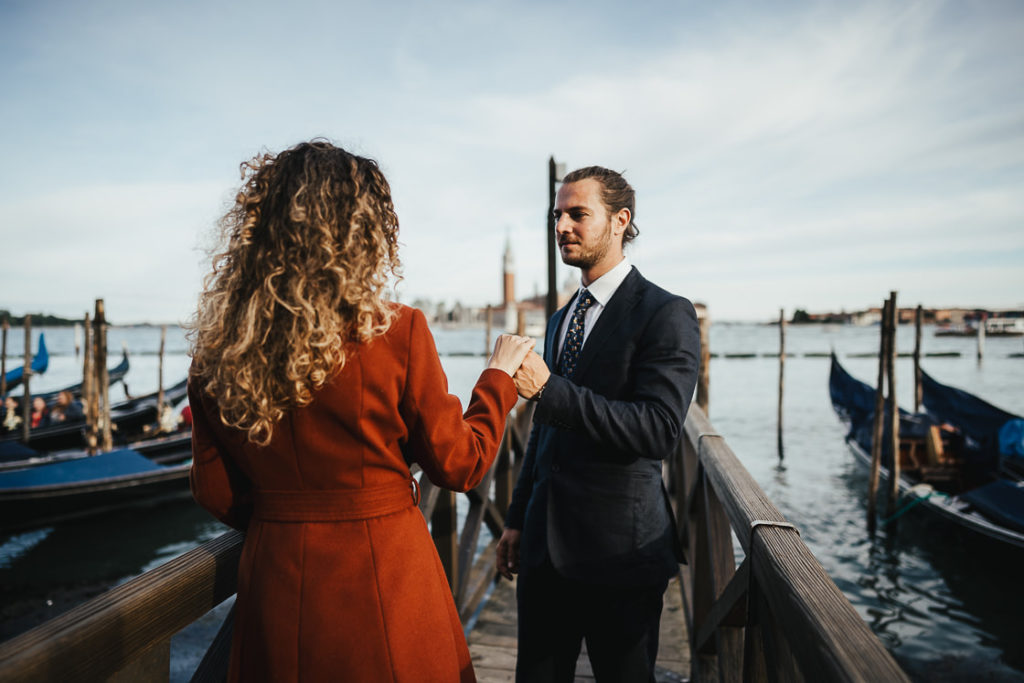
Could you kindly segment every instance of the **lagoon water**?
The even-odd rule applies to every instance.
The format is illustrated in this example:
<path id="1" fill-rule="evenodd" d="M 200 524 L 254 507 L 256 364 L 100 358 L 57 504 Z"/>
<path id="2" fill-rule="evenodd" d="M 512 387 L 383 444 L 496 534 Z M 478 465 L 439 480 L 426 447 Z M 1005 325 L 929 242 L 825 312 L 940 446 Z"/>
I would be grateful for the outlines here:
<path id="1" fill-rule="evenodd" d="M 711 330 L 710 419 L 771 499 L 800 530 L 804 540 L 853 605 L 915 681 L 1024 680 L 1024 598 L 1020 589 L 1024 552 L 1006 550 L 967 536 L 951 526 L 910 513 L 872 539 L 865 530 L 866 471 L 855 463 L 844 442 L 845 431 L 832 410 L 828 395 L 829 358 L 816 356 L 834 349 L 849 372 L 873 385 L 877 370 L 876 360 L 857 356 L 877 352 L 878 327 L 798 326 L 788 327 L 784 416 L 784 460 L 780 466 L 776 445 L 778 358 L 778 327 L 750 324 L 714 324 Z M 0 638 L 8 638 L 142 572 L 154 567 L 223 532 L 225 528 L 188 500 L 158 507 L 120 512 L 0 538 Z M 923 352 L 960 352 L 961 356 L 924 358 L 923 367 L 940 382 L 964 388 L 1015 414 L 1024 414 L 1024 362 L 1022 338 L 988 338 L 983 361 L 977 361 L 974 339 L 934 337 L 934 329 L 925 327 Z M 452 391 L 465 402 L 484 361 L 484 330 L 437 328 L 433 330 Z M 109 334 L 110 364 L 116 363 L 123 343 L 132 355 L 127 385 L 134 396 L 157 389 L 158 328 L 113 328 Z M 77 381 L 81 373 L 71 328 L 43 329 L 52 358 L 47 374 L 33 378 L 32 390 L 44 391 Z M 184 377 L 189 362 L 181 329 L 169 329 L 164 379 L 167 386 Z M 908 357 L 897 363 L 897 390 L 904 407 L 912 397 L 912 365 Z M 900 352 L 911 352 L 914 330 L 903 325 L 897 334 Z M 21 330 L 13 329 L 7 343 L 11 349 L 22 349 Z M 112 401 L 123 399 L 122 388 L 112 389 Z M 748 358 L 725 357 L 734 353 L 755 354 Z M 21 361 L 8 358 L 9 367 Z"/>

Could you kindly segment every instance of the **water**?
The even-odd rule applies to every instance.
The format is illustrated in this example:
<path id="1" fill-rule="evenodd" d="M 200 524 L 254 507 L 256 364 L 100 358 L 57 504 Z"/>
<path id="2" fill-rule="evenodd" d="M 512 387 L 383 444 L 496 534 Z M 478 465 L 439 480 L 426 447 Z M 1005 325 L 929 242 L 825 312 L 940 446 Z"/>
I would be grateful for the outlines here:
<path id="1" fill-rule="evenodd" d="M 947 524 L 907 514 L 896 529 L 883 529 L 873 542 L 865 531 L 866 472 L 855 464 L 843 441 L 845 430 L 834 415 L 828 397 L 829 358 L 805 356 L 835 349 L 847 370 L 873 385 L 877 372 L 876 360 L 855 356 L 877 352 L 878 327 L 800 326 L 787 328 L 787 352 L 784 415 L 785 458 L 780 468 L 776 446 L 778 359 L 764 356 L 778 351 L 778 327 L 718 324 L 712 327 L 710 418 L 774 503 L 801 531 L 801 536 L 856 609 L 915 681 L 1024 680 L 1024 629 L 1019 624 L 1024 608 L 1018 581 L 1024 553 L 1004 550 L 965 535 Z M 225 529 L 188 500 L 147 510 L 116 513 L 0 539 L 0 639 L 12 636 L 221 533 Z M 1024 415 L 1024 358 L 1009 357 L 1024 350 L 1021 338 L 988 338 L 983 363 L 975 359 L 975 339 L 937 337 L 926 327 L 923 352 L 960 351 L 961 358 L 924 358 L 923 367 L 939 381 L 966 389 L 1011 412 Z M 483 363 L 483 329 L 434 329 L 451 390 L 465 402 Z M 116 362 L 123 341 L 132 353 L 128 384 L 133 395 L 157 389 L 158 328 L 114 328 L 110 334 L 111 365 Z M 52 355 L 49 372 L 33 380 L 33 389 L 43 391 L 76 381 L 80 372 L 71 329 L 47 329 L 47 343 Z M 187 371 L 186 345 L 180 329 L 168 330 L 165 384 L 177 382 Z M 912 398 L 912 363 L 907 357 L 897 362 L 897 389 L 903 406 Z M 904 326 L 897 337 L 900 352 L 912 352 L 913 330 Z M 8 343 L 22 349 L 20 331 L 13 330 Z M 755 353 L 755 358 L 725 358 L 726 353 Z"/>

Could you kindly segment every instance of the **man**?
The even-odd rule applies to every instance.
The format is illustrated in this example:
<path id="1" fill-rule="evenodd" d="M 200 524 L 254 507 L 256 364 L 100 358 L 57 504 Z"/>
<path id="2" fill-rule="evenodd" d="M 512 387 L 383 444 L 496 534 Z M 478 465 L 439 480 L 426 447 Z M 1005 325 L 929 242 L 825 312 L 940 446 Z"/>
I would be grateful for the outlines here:
<path id="1" fill-rule="evenodd" d="M 699 355 L 699 332 L 692 303 L 667 292 L 643 278 L 624 256 L 623 246 L 636 237 L 634 191 L 620 174 L 600 167 L 586 167 L 567 175 L 558 193 L 555 211 L 557 240 L 563 262 L 581 269 L 582 288 L 547 324 L 543 360 L 532 352 L 514 379 L 521 396 L 537 401 L 534 426 L 497 551 L 499 571 L 507 578 L 518 572 L 519 641 L 516 680 L 522 682 L 571 681 L 584 638 L 598 683 L 653 681 L 663 592 L 683 559 L 661 478 L 661 460 L 676 448 L 696 381 Z"/>

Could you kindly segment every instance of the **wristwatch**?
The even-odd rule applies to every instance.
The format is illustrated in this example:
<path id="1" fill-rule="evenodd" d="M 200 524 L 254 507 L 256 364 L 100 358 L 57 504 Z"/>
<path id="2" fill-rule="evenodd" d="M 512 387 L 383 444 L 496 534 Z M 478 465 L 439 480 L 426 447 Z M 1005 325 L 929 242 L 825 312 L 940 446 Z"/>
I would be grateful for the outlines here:
<path id="1" fill-rule="evenodd" d="M 547 385 L 547 381 L 545 384 L 540 387 L 540 389 L 528 400 L 535 401 L 539 401 Z"/>

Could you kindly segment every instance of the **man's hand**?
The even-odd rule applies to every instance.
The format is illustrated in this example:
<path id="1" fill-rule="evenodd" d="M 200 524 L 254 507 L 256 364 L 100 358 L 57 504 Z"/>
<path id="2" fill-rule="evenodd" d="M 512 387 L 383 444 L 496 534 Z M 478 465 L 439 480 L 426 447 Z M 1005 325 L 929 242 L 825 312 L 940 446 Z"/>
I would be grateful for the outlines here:
<path id="1" fill-rule="evenodd" d="M 521 531 L 513 529 L 505 528 L 496 548 L 497 561 L 497 569 L 499 573 L 507 579 L 512 580 L 512 574 L 518 573 L 519 567 L 519 556 Z"/>
<path id="2" fill-rule="evenodd" d="M 520 396 L 527 399 L 533 398 L 547 382 L 551 373 L 542 358 L 535 351 L 527 354 L 521 365 L 513 377 L 516 388 Z"/>

